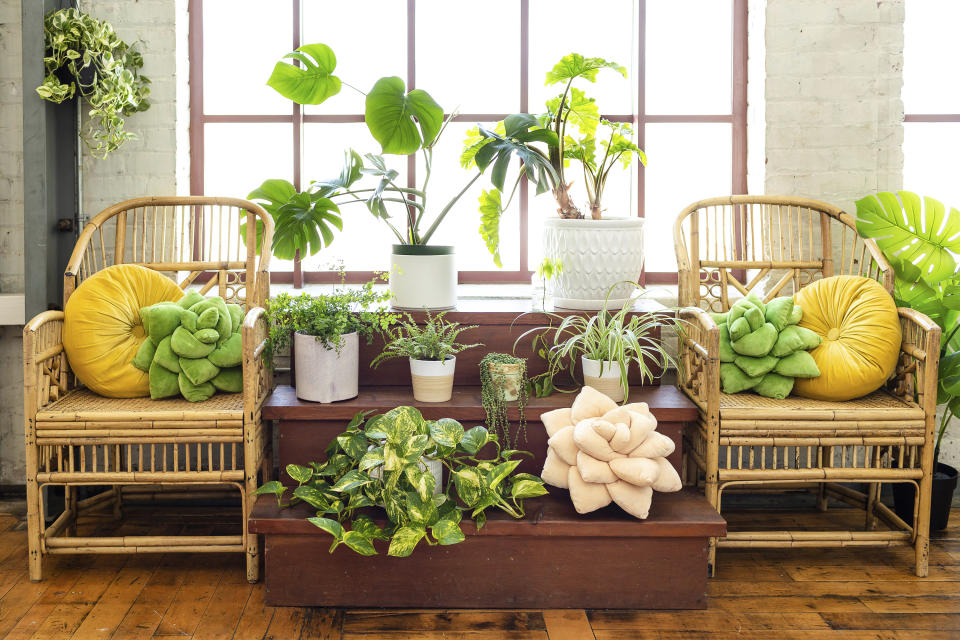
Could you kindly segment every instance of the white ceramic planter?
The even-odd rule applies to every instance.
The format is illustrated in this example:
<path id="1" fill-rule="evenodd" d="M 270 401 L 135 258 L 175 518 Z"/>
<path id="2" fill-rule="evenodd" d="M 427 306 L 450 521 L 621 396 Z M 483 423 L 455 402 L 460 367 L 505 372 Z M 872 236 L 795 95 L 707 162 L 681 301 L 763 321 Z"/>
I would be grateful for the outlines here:
<path id="1" fill-rule="evenodd" d="M 297 333 L 294 337 L 296 390 L 297 397 L 304 400 L 326 403 L 353 398 L 358 394 L 359 343 L 358 334 L 354 332 L 340 336 L 342 345 L 338 354 L 336 350 L 327 348 L 313 336 Z"/>
<path id="2" fill-rule="evenodd" d="M 420 402 L 442 402 L 451 400 L 456 358 L 452 357 L 445 361 L 435 361 L 410 359 L 410 364 L 414 399 Z"/>
<path id="3" fill-rule="evenodd" d="M 620 383 L 620 369 L 618 363 L 607 361 L 593 360 L 581 355 L 581 360 L 585 384 L 607 395 L 616 402 L 622 402 L 625 398 L 625 393 Z"/>
<path id="4" fill-rule="evenodd" d="M 391 303 L 394 308 L 410 310 L 438 310 L 451 309 L 456 306 L 456 297 L 457 275 L 454 250 L 453 246 L 407 245 L 393 245 L 390 273 Z"/>
<path id="5" fill-rule="evenodd" d="M 553 302 L 555 307 L 561 308 L 595 310 L 602 308 L 608 292 L 612 286 L 623 281 L 637 282 L 642 272 L 644 260 L 643 235 L 644 218 L 607 218 L 602 220 L 549 218 L 545 221 L 543 235 L 544 256 L 562 262 L 562 272 L 554 278 Z M 610 294 L 608 309 L 621 308 L 636 290 L 627 284 L 619 284 Z"/>

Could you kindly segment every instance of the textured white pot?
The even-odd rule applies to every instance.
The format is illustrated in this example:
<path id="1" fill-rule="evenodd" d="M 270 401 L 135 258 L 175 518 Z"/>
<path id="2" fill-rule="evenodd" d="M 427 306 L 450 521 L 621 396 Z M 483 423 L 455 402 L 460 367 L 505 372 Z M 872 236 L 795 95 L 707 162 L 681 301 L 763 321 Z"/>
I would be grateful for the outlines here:
<path id="1" fill-rule="evenodd" d="M 341 346 L 339 355 L 336 350 L 327 348 L 313 336 L 297 333 L 294 337 L 296 388 L 297 397 L 304 400 L 326 403 L 352 398 L 358 396 L 359 335 L 355 332 L 340 336 Z"/>
<path id="2" fill-rule="evenodd" d="M 581 356 L 585 384 L 607 395 L 616 402 L 622 402 L 625 398 L 625 393 L 620 383 L 620 369 L 618 363 L 607 361 L 589 359 L 585 356 Z"/>
<path id="3" fill-rule="evenodd" d="M 393 308 L 415 310 L 436 310 L 451 309 L 456 306 L 456 297 L 457 275 L 453 246 L 413 245 L 393 245 L 390 274 L 391 302 Z"/>
<path id="4" fill-rule="evenodd" d="M 450 400 L 452 396 L 452 391 L 456 358 L 452 356 L 445 361 L 435 361 L 410 359 L 410 364 L 414 399 L 421 402 L 442 402 Z"/>
<path id="5" fill-rule="evenodd" d="M 637 282 L 642 272 L 644 259 L 643 238 L 644 218 L 610 218 L 599 220 L 550 218 L 545 221 L 543 233 L 543 256 L 562 262 L 562 272 L 554 278 L 554 307 L 594 310 L 601 309 L 610 287 L 624 281 Z M 627 284 L 619 284 L 610 294 L 608 308 L 620 308 L 626 304 L 635 290 Z"/>

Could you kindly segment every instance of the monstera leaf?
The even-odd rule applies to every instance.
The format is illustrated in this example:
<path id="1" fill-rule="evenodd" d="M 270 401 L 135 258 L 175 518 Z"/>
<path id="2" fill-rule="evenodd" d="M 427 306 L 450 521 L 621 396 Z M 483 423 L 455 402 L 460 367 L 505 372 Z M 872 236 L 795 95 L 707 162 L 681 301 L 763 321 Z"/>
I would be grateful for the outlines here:
<path id="1" fill-rule="evenodd" d="M 341 80 L 332 74 L 336 66 L 336 56 L 327 45 L 318 43 L 302 46 L 283 57 L 296 60 L 302 63 L 301 67 L 281 61 L 277 62 L 267 84 L 285 97 L 301 104 L 320 104 L 341 90 Z"/>
<path id="2" fill-rule="evenodd" d="M 502 212 L 500 191 L 495 189 L 489 191 L 483 190 L 479 199 L 479 210 L 481 214 L 481 221 L 479 232 L 492 256 L 497 267 L 502 269 L 502 263 L 499 251 L 499 223 Z"/>
<path id="3" fill-rule="evenodd" d="M 480 148 L 474 158 L 478 167 L 483 171 L 492 164 L 491 181 L 502 192 L 510 159 L 515 155 L 521 160 L 527 178 L 538 186 L 535 193 L 539 194 L 549 189 L 558 179 L 556 172 L 545 155 L 528 145 L 532 142 L 543 142 L 550 146 L 556 146 L 558 142 L 556 134 L 548 129 L 534 128 L 539 126 L 536 118 L 529 114 L 513 114 L 504 120 L 504 136 L 480 127 L 479 133 L 491 141 Z"/>
<path id="4" fill-rule="evenodd" d="M 406 155 L 414 153 L 422 147 L 430 146 L 436 138 L 443 124 L 443 110 L 426 91 L 415 89 L 406 94 L 403 80 L 394 76 L 379 79 L 365 99 L 365 120 L 372 135 L 381 144 L 383 153 Z"/>
<path id="5" fill-rule="evenodd" d="M 342 223 L 337 205 L 324 195 L 323 191 L 297 193 L 292 184 L 284 180 L 270 179 L 246 196 L 251 200 L 258 201 L 273 218 L 275 225 L 272 248 L 273 255 L 281 259 L 293 260 L 299 250 L 301 257 L 315 254 L 334 240 L 333 227 L 342 231 Z M 262 228 L 258 221 L 258 249 L 262 239 Z M 241 228 L 241 233 L 245 238 L 245 223 Z"/>
<path id="6" fill-rule="evenodd" d="M 581 77 L 591 82 L 595 82 L 597 74 L 600 69 L 607 68 L 613 69 L 626 78 L 628 73 L 624 67 L 615 62 L 607 61 L 602 58 L 588 58 L 576 53 L 572 53 L 563 57 L 546 76 L 545 85 L 550 85 L 571 80 L 577 77 Z"/>
<path id="7" fill-rule="evenodd" d="M 881 250 L 890 258 L 915 265 L 920 271 L 920 277 L 929 284 L 934 286 L 943 279 L 951 277 L 957 273 L 957 264 L 954 256 L 960 253 L 960 211 L 954 208 L 947 211 L 943 204 L 929 196 L 922 199 L 912 192 L 900 191 L 895 194 L 890 192 L 882 192 L 856 201 L 857 215 L 857 230 L 862 236 L 875 239 Z"/>

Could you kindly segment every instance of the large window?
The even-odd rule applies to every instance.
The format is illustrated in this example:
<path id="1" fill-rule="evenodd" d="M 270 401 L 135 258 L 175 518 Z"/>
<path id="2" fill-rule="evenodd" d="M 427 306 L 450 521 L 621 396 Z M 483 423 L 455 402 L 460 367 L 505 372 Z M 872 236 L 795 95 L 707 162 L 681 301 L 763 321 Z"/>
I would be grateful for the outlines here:
<path id="1" fill-rule="evenodd" d="M 960 85 L 956 81 L 956 70 L 960 68 L 960 50 L 951 45 L 956 25 L 960 23 L 960 2 L 910 2 L 905 9 L 903 85 L 902 95 L 904 106 L 904 188 L 939 200 L 949 207 L 960 207 L 960 159 L 955 152 L 960 146 Z"/>
<path id="2" fill-rule="evenodd" d="M 324 42 L 338 54 L 337 75 L 365 91 L 381 76 L 398 75 L 412 88 L 426 89 L 446 110 L 458 112 L 435 151 L 428 207 L 448 201 L 471 177 L 457 162 L 466 130 L 478 124 L 489 126 L 513 112 L 540 113 L 557 87 L 544 87 L 544 74 L 566 53 L 575 52 L 617 61 L 629 69 L 626 81 L 611 71 L 587 89 L 609 120 L 632 123 L 636 141 L 650 159 L 647 169 L 636 164 L 610 177 L 604 201 L 605 215 L 646 217 L 647 282 L 676 282 L 671 221 L 683 206 L 702 197 L 746 192 L 746 0 L 595 0 L 589 4 L 572 0 L 482 0 L 452 3 L 441 0 L 354 0 L 337 3 L 320 0 L 191 0 L 191 191 L 196 194 L 244 196 L 267 178 L 285 178 L 298 188 L 338 175 L 344 148 L 380 152 L 363 123 L 363 96 L 347 87 L 322 105 L 301 107 L 282 98 L 265 84 L 277 59 L 300 44 Z M 500 225 L 502 269 L 496 268 L 480 237 L 477 199 L 487 180 L 479 180 L 442 224 L 431 243 L 456 245 L 461 282 L 526 282 L 541 257 L 541 223 L 557 209 L 549 193 L 536 198 L 525 182 Z M 344 228 L 329 248 L 310 258 L 273 265 L 275 282 L 326 282 L 338 277 L 331 269 L 343 264 L 351 281 L 364 281 L 373 270 L 387 269 L 392 234 L 363 207 L 348 205 L 342 209 Z M 401 180 L 414 187 L 423 177 L 422 159 L 386 156 Z M 586 201 L 582 184 L 574 184 L 579 205 Z"/>

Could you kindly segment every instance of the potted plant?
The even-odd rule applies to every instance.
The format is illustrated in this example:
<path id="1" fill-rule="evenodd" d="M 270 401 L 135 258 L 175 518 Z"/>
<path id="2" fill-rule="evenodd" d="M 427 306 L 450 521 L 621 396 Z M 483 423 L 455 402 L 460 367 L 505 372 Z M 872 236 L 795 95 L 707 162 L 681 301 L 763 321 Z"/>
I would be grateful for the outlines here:
<path id="1" fill-rule="evenodd" d="M 545 256 L 563 264 L 564 270 L 557 274 L 554 301 L 557 307 L 580 309 L 618 308 L 628 302 L 632 291 L 628 283 L 615 286 L 612 296 L 605 296 L 612 285 L 638 281 L 643 267 L 643 219 L 635 216 L 603 217 L 602 197 L 610 171 L 618 165 L 625 169 L 635 157 L 644 165 L 647 157 L 630 139 L 632 131 L 628 125 L 610 122 L 601 118 L 595 101 L 574 85 L 575 81 L 595 82 L 601 69 L 611 69 L 626 77 L 626 69 L 615 62 L 572 53 L 563 57 L 546 76 L 546 85 L 562 84 L 563 92 L 546 103 L 547 111 L 534 122 L 544 128 L 517 132 L 516 127 L 498 125 L 492 131 L 477 127 L 467 138 L 461 162 L 467 167 L 474 163 L 482 170 L 492 163 L 496 169 L 502 153 L 515 154 L 525 162 L 547 159 L 551 169 L 542 173 L 543 185 L 538 185 L 538 193 L 550 188 L 558 205 L 559 217 L 545 220 L 543 243 Z M 483 218 L 488 228 L 508 206 L 499 206 L 505 186 L 504 171 L 491 173 L 494 189 L 481 198 L 481 211 L 489 211 Z M 579 161 L 582 170 L 591 217 L 587 220 L 574 202 L 566 172 L 570 160 Z M 495 253 L 497 234 L 489 233 L 488 249 Z M 546 143 L 546 149 L 538 148 L 534 143 Z"/>
<path id="2" fill-rule="evenodd" d="M 942 412 L 937 432 L 930 520 L 931 532 L 947 528 L 953 494 L 958 484 L 958 470 L 939 461 L 943 437 L 953 418 L 960 416 L 960 268 L 955 257 L 960 251 L 960 213 L 955 209 L 948 209 L 937 200 L 907 191 L 877 193 L 856 201 L 857 215 L 857 229 L 861 236 L 874 239 L 893 267 L 895 275 L 894 298 L 897 306 L 908 307 L 924 313 L 941 328 L 937 405 Z M 911 483 L 898 483 L 893 485 L 896 513 L 907 522 L 912 522 L 916 490 Z"/>
<path id="3" fill-rule="evenodd" d="M 426 164 L 421 188 L 405 188 L 396 184 L 397 171 L 388 167 L 383 155 L 348 151 L 345 166 L 336 180 L 312 183 L 308 191 L 312 194 L 323 192 L 322 208 L 339 212 L 339 205 L 363 203 L 372 215 L 383 221 L 397 240 L 391 256 L 390 279 L 393 306 L 400 309 L 431 310 L 455 308 L 457 276 L 453 246 L 429 245 L 438 227 L 472 185 L 479 179 L 481 172 L 475 173 L 450 201 L 435 209 L 428 206 L 427 189 L 433 169 L 433 151 L 451 117 L 444 119 L 444 110 L 426 91 L 419 89 L 408 91 L 399 77 L 382 77 L 365 95 L 365 121 L 371 134 L 381 146 L 381 153 L 405 156 L 421 153 Z M 282 95 L 300 104 L 320 104 L 340 91 L 342 83 L 333 73 L 336 66 L 336 55 L 326 44 L 303 45 L 285 56 L 301 64 L 277 63 L 268 84 Z M 552 170 L 547 158 L 525 158 L 525 172 L 532 181 L 546 183 L 543 173 Z M 512 151 L 508 151 L 505 163 L 493 172 L 506 171 Z M 519 126 L 533 127 L 537 122 L 529 116 Z M 553 138 L 552 132 L 534 133 L 537 139 Z M 396 219 L 403 220 L 403 225 L 393 224 Z M 356 185 L 364 178 L 368 185 Z M 278 234 L 282 221 L 278 218 Z M 281 218 L 287 214 L 277 211 Z"/>
<path id="4" fill-rule="evenodd" d="M 88 121 L 81 131 L 81 136 L 88 148 L 95 157 L 105 157 L 135 135 L 124 130 L 125 118 L 149 108 L 149 80 L 138 71 L 144 65 L 141 55 L 117 36 L 112 26 L 76 9 L 70 8 L 50 12 L 44 18 L 44 35 L 46 48 L 44 81 L 35 91 L 42 99 L 58 104 L 78 96 L 84 98 L 90 107 Z"/>
<path id="5" fill-rule="evenodd" d="M 577 363 L 581 365 L 585 385 L 590 386 L 604 393 L 617 402 L 624 402 L 629 396 L 628 375 L 631 367 L 636 367 L 643 382 L 653 381 L 654 374 L 651 362 L 659 371 L 676 362 L 659 339 L 653 337 L 656 329 L 679 326 L 678 320 L 673 315 L 663 312 L 633 312 L 635 297 L 614 313 L 605 308 L 590 316 L 575 314 L 564 316 L 547 314 L 551 321 L 551 325 L 531 329 L 520 335 L 514 345 L 531 334 L 538 334 L 543 345 L 547 345 L 544 355 L 547 361 L 546 375 L 552 387 L 553 376 L 566 369 L 574 380 Z M 634 283 L 630 283 L 636 289 L 640 288 Z"/>
<path id="6" fill-rule="evenodd" d="M 483 357 L 480 363 L 481 392 L 482 404 L 486 414 L 486 423 L 489 431 L 501 435 L 506 448 L 511 448 L 511 442 L 507 412 L 507 403 L 516 402 L 520 414 L 519 431 L 526 440 L 524 411 L 527 399 L 527 388 L 530 383 L 526 371 L 526 359 L 503 353 L 489 353 Z"/>
<path id="7" fill-rule="evenodd" d="M 287 506 L 303 501 L 316 509 L 316 516 L 306 520 L 334 537 L 329 553 L 342 544 L 360 555 L 377 555 L 376 541 L 388 542 L 387 555 L 399 557 L 409 556 L 422 539 L 431 545 L 452 545 L 466 540 L 460 526 L 464 517 L 472 519 L 480 530 L 486 521 L 486 508 L 495 507 L 518 519 L 524 516 L 524 500 L 546 494 L 542 479 L 526 473 L 514 474 L 523 452 L 501 450 L 497 437 L 480 425 L 466 431 L 458 421 L 448 418 L 428 422 L 414 407 L 402 406 L 381 415 L 356 414 L 344 433 L 331 441 L 326 462 L 287 466 L 287 473 L 298 483 L 289 502 L 282 501 L 288 489 L 277 480 L 262 485 L 254 493 L 276 495 L 279 505 Z M 362 509 L 384 504 L 386 521 L 382 527 Z M 439 462 L 447 472 L 448 482 L 420 464 L 422 459 Z"/>
<path id="8" fill-rule="evenodd" d="M 410 315 L 406 313 L 406 321 L 402 321 L 393 329 L 384 329 L 385 345 L 383 350 L 370 364 L 375 369 L 382 361 L 406 356 L 410 363 L 414 399 L 420 402 L 443 402 L 451 399 L 456 362 L 456 354 L 482 344 L 463 344 L 456 341 L 460 333 L 477 328 L 477 325 L 463 326 L 455 322 L 448 322 L 444 319 L 445 311 L 433 317 L 428 311 L 426 321 L 421 328 Z"/>
<path id="9" fill-rule="evenodd" d="M 274 354 L 293 343 L 295 365 L 295 385 L 297 397 L 304 400 L 327 403 L 352 398 L 358 395 L 359 341 L 362 336 L 369 344 L 376 333 L 388 330 L 398 316 L 376 306 L 386 303 L 390 293 L 374 291 L 374 280 L 359 289 L 342 288 L 330 294 L 313 295 L 305 294 L 295 297 L 282 292 L 267 302 L 267 314 L 269 333 L 264 355 L 268 364 L 272 364 Z"/>

